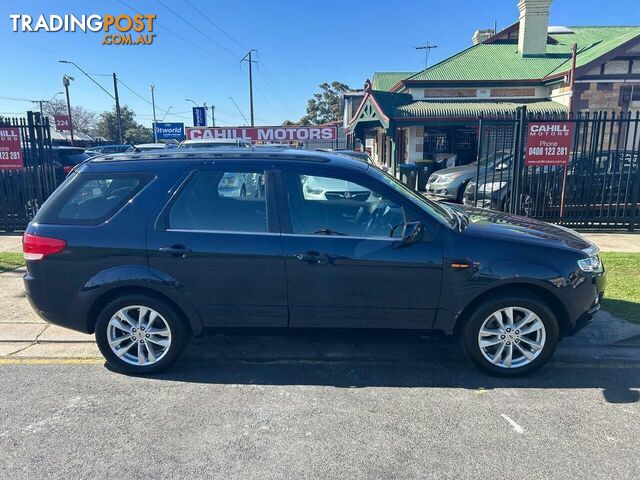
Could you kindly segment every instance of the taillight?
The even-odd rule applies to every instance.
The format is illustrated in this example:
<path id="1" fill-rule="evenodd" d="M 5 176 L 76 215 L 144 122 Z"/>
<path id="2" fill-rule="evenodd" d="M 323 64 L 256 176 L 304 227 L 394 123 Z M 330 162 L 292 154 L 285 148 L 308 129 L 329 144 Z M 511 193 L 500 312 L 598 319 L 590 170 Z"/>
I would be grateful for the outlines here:
<path id="1" fill-rule="evenodd" d="M 63 169 L 64 174 L 68 174 L 69 173 L 73 170 L 74 166 L 64 166 Z"/>
<path id="2" fill-rule="evenodd" d="M 67 242 L 64 240 L 46 237 L 25 233 L 23 237 L 23 255 L 26 260 L 41 260 L 50 255 L 62 252 L 65 249 Z"/>

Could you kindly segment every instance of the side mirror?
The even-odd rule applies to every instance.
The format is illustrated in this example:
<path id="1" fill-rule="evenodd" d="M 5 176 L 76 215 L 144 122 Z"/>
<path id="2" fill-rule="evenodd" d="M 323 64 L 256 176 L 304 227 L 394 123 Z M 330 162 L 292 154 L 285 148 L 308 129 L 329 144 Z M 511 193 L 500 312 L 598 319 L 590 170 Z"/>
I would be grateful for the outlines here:
<path id="1" fill-rule="evenodd" d="M 402 245 L 411 245 L 423 239 L 424 233 L 424 227 L 422 223 L 418 221 L 413 222 L 408 222 L 404 224 L 402 234 Z"/>

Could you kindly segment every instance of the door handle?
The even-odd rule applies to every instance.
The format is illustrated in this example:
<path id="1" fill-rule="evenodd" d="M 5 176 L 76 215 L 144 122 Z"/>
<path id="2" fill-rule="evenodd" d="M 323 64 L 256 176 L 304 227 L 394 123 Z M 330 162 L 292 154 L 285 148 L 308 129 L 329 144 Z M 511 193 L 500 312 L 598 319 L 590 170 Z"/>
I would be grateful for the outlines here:
<path id="1" fill-rule="evenodd" d="M 308 252 L 304 253 L 300 253 L 293 255 L 296 260 L 304 261 L 311 264 L 327 264 L 329 259 L 327 255 L 314 252 Z"/>
<path id="2" fill-rule="evenodd" d="M 192 250 L 182 245 L 173 245 L 169 247 L 163 247 L 159 248 L 159 251 L 166 254 L 177 257 L 184 257 L 188 254 L 192 252 Z"/>

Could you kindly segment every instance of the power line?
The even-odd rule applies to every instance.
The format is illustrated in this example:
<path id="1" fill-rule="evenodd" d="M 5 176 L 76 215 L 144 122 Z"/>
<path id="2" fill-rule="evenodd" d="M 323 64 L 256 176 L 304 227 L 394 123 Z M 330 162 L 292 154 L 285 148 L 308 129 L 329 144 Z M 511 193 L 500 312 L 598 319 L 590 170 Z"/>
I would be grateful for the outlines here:
<path id="1" fill-rule="evenodd" d="M 189 5 L 198 13 L 208 21 L 215 27 L 242 49 L 243 51 L 248 49 L 236 39 L 228 33 L 218 25 L 209 17 L 203 12 L 195 6 L 188 0 L 185 0 L 188 5 Z"/>
<path id="2" fill-rule="evenodd" d="M 152 106 L 153 106 L 153 103 L 134 90 L 128 86 L 119 78 L 117 79 L 118 83 L 125 87 L 128 90 L 136 96 L 148 104 Z M 156 105 L 156 108 L 161 111 L 166 113 L 168 110 L 162 108 Z"/>
<path id="3" fill-rule="evenodd" d="M 208 39 L 213 43 L 222 49 L 234 58 L 238 58 L 236 54 L 217 41 L 206 33 L 201 30 L 183 17 L 169 7 L 160 0 L 156 0 L 156 1 L 175 16 L 192 28 Z M 235 66 L 229 62 L 225 62 L 232 66 Z"/>
<path id="4" fill-rule="evenodd" d="M 165 26 L 160 24 L 159 22 L 155 21 L 155 25 L 162 28 L 171 34 L 179 38 L 185 42 L 210 55 L 220 61 L 235 68 L 237 66 L 229 62 L 210 51 L 204 48 L 200 45 L 179 34 Z M 139 14 L 143 14 L 141 12 L 133 7 L 122 0 L 116 0 L 122 5 Z"/>
<path id="5" fill-rule="evenodd" d="M 265 82 L 267 86 L 271 91 L 273 93 L 274 97 L 283 108 L 285 114 L 289 116 L 293 117 L 294 115 L 287 105 L 283 98 L 277 90 L 275 85 L 267 77 L 267 73 L 264 68 L 263 61 L 259 58 L 260 62 L 258 64 L 258 72 Z"/>

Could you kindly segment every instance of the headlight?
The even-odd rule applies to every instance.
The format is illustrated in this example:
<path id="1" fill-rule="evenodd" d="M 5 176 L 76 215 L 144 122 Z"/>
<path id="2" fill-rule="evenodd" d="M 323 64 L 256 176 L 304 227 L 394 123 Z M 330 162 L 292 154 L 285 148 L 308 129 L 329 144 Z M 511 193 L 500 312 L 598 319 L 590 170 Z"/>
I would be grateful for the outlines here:
<path id="1" fill-rule="evenodd" d="M 481 185 L 478 186 L 478 192 L 493 192 L 499 190 L 503 188 L 507 185 L 507 182 L 502 181 L 504 182 L 494 182 Z"/>
<path id="2" fill-rule="evenodd" d="M 306 192 L 313 195 L 318 195 L 322 193 L 323 191 L 322 189 L 314 187 L 310 185 L 307 185 L 305 188 Z"/>
<path id="3" fill-rule="evenodd" d="M 598 273 L 603 271 L 603 265 L 598 255 L 597 254 L 589 257 L 585 259 L 578 260 L 578 265 L 583 272 L 592 273 Z"/>
<path id="4" fill-rule="evenodd" d="M 220 187 L 233 188 L 237 188 L 239 184 L 239 177 L 235 176 L 236 177 L 223 177 L 221 181 L 220 182 Z"/>
<path id="5" fill-rule="evenodd" d="M 461 175 L 461 173 L 452 173 L 450 174 L 438 175 L 434 183 L 446 184 L 451 182 Z"/>

